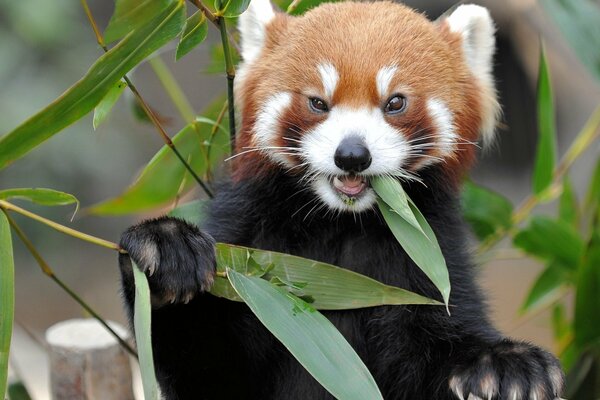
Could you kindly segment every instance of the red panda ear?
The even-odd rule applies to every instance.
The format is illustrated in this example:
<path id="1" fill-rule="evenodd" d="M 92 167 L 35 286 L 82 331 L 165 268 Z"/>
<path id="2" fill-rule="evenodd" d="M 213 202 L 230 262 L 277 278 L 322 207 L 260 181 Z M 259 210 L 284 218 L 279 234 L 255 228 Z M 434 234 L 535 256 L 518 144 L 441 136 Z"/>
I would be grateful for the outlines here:
<path id="1" fill-rule="evenodd" d="M 240 15 L 238 22 L 238 28 L 240 32 L 241 42 L 241 53 L 244 63 L 249 64 L 257 58 L 265 44 L 266 40 L 266 29 L 269 24 L 275 17 L 275 12 L 269 0 L 251 0 L 248 9 Z"/>
<path id="2" fill-rule="evenodd" d="M 493 69 L 493 56 L 495 48 L 494 24 L 487 9 L 476 5 L 460 5 L 448 16 L 443 19 L 451 32 L 459 34 L 462 40 L 463 57 L 470 70 L 477 80 L 482 93 L 482 111 L 481 134 L 485 145 L 493 141 L 494 133 L 499 115 L 499 107 L 492 73 Z"/>

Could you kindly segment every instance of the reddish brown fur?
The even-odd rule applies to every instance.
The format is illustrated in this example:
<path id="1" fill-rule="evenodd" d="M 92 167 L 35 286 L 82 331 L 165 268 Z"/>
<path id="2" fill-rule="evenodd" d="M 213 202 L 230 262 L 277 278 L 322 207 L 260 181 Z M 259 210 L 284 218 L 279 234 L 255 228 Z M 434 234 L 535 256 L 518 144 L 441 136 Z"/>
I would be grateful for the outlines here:
<path id="1" fill-rule="evenodd" d="M 385 1 L 373 3 L 344 2 L 324 4 L 300 17 L 293 17 L 279 13 L 267 29 L 267 43 L 261 55 L 246 71 L 244 81 L 238 88 L 238 101 L 242 110 L 242 121 L 236 144 L 237 152 L 253 145 L 252 130 L 258 109 L 273 94 L 284 91 L 295 93 L 292 108 L 282 119 L 305 130 L 317 121 L 302 100 L 308 88 L 319 90 L 320 96 L 325 98 L 317 65 L 328 61 L 335 66 L 340 77 L 333 99 L 326 99 L 331 107 L 342 105 L 350 107 L 382 106 L 386 99 L 379 97 L 375 83 L 376 74 L 384 66 L 396 65 L 398 70 L 390 85 L 391 90 L 398 90 L 409 98 L 409 106 L 405 114 L 387 118 L 389 123 L 407 130 L 429 120 L 426 114 L 426 99 L 436 98 L 444 102 L 453 113 L 455 125 L 460 136 L 469 141 L 476 141 L 479 135 L 481 102 L 479 89 L 475 80 L 462 58 L 461 36 L 449 31 L 445 23 L 434 24 L 423 16 L 402 5 Z M 256 151 L 237 158 L 233 168 L 234 179 L 238 180 L 261 174 L 273 167 L 272 162 Z M 456 158 L 447 160 L 445 171 L 456 181 L 474 161 L 474 146 L 459 144 Z"/>

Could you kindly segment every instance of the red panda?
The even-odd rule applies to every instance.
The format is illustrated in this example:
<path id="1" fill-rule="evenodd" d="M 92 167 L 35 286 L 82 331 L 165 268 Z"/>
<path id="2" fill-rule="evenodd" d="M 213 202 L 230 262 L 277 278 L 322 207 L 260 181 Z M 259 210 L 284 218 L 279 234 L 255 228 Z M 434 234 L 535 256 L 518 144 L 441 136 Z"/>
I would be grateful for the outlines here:
<path id="1" fill-rule="evenodd" d="M 431 297 L 440 295 L 402 249 L 377 212 L 375 194 L 369 183 L 372 177 L 384 175 L 399 179 L 435 231 L 447 263 L 452 287 L 453 316 L 433 307 L 401 306 L 330 312 L 325 314 L 348 339 L 372 373 L 385 399 L 473 399 L 550 400 L 560 397 L 564 378 L 556 357 L 535 346 L 503 337 L 488 321 L 483 300 L 474 282 L 472 262 L 466 249 L 466 231 L 457 208 L 460 179 L 474 162 L 476 141 L 492 142 L 499 112 L 493 80 L 494 25 L 486 8 L 465 4 L 435 23 L 405 6 L 386 1 L 370 3 L 349 2 L 324 4 L 297 18 L 275 11 L 268 0 L 253 0 L 239 20 L 242 59 L 234 90 L 240 123 L 230 180 L 224 182 L 208 208 L 208 217 L 202 229 L 169 217 L 146 221 L 125 231 L 120 243 L 149 278 L 154 304 L 152 334 L 157 375 L 166 399 L 328 399 L 332 398 L 255 318 L 245 305 L 217 298 L 205 293 L 212 283 L 215 269 L 215 241 L 284 252 L 331 263 Z M 131 318 L 134 289 L 129 258 L 120 256 L 122 284 L 126 307 Z"/>

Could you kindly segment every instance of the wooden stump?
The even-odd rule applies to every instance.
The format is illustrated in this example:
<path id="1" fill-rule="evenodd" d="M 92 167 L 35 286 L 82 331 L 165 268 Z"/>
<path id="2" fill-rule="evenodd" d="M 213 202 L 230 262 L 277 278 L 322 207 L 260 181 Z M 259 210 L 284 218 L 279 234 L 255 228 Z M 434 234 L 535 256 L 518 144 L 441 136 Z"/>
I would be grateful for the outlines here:
<path id="1" fill-rule="evenodd" d="M 95 319 L 72 319 L 55 324 L 46 331 L 46 340 L 49 346 L 51 395 L 54 400 L 133 400 L 132 379 L 128 353 L 122 349 L 115 338 Z M 116 323 L 110 322 L 110 326 L 122 337 L 126 339 L 129 335 L 126 329 Z"/>

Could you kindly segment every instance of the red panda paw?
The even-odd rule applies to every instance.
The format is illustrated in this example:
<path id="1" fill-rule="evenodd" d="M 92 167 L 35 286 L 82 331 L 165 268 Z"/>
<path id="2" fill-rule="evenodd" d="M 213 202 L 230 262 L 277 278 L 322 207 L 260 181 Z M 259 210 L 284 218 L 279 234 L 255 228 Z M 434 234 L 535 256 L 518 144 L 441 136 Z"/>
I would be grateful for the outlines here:
<path id="1" fill-rule="evenodd" d="M 456 367 L 450 376 L 449 381 L 450 390 L 457 399 L 464 400 L 552 400 L 559 399 L 562 392 L 564 381 L 564 376 L 557 359 L 548 352 L 527 343 L 513 341 L 506 339 L 480 352 L 478 356 L 467 364 Z"/>

